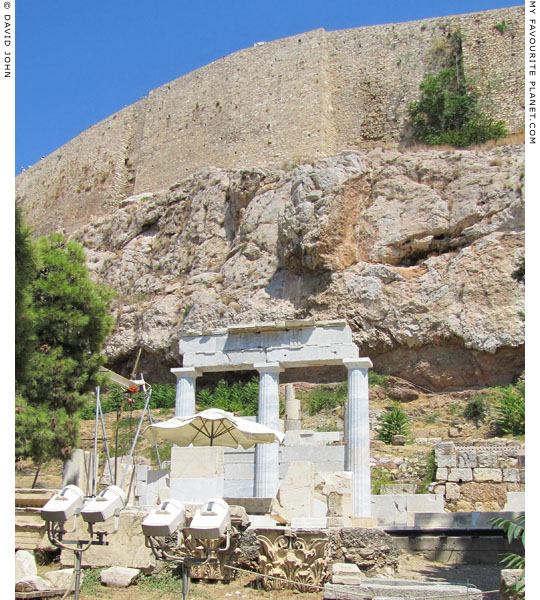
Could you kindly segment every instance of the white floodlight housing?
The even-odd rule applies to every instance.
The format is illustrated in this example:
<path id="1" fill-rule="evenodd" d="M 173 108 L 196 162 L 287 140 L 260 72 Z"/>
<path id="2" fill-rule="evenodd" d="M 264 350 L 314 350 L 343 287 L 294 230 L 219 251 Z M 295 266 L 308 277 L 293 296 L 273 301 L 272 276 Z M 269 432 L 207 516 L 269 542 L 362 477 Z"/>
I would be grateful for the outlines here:
<path id="1" fill-rule="evenodd" d="M 199 539 L 217 539 L 225 536 L 231 525 L 230 510 L 228 504 L 220 498 L 210 500 L 210 501 L 197 509 L 190 525 L 190 530 L 192 537 Z"/>
<path id="2" fill-rule="evenodd" d="M 105 521 L 124 508 L 127 501 L 127 497 L 124 491 L 118 486 L 111 485 L 104 490 L 96 497 L 90 500 L 80 512 L 85 522 L 92 523 L 101 522 Z"/>
<path id="3" fill-rule="evenodd" d="M 82 507 L 84 499 L 84 493 L 80 488 L 71 484 L 65 487 L 58 493 L 53 496 L 41 509 L 41 517 L 46 521 L 65 522 L 78 511 Z"/>
<path id="4" fill-rule="evenodd" d="M 141 523 L 144 536 L 161 536 L 166 537 L 171 535 L 178 529 L 183 529 L 185 521 L 185 506 L 180 502 L 173 499 L 165 500 L 159 507 L 154 508 L 148 516 Z"/>

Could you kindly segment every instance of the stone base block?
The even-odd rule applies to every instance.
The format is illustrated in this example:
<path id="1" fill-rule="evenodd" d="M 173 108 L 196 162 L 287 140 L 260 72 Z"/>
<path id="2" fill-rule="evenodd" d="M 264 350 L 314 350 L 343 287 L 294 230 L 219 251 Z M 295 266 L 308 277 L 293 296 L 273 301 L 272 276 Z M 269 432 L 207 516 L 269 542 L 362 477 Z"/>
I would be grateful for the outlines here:
<path id="1" fill-rule="evenodd" d="M 302 426 L 302 420 L 300 419 L 286 419 L 285 422 L 285 431 L 294 431 L 301 430 Z"/>
<path id="2" fill-rule="evenodd" d="M 324 600 L 349 600 L 353 598 L 360 600 L 385 597 L 410 599 L 425 598 L 441 599 L 447 597 L 461 597 L 473 600 L 482 600 L 482 592 L 473 586 L 458 585 L 438 582 L 427 582 L 397 579 L 365 578 L 357 585 L 351 586 L 345 585 L 325 584 L 324 589 Z"/>
<path id="3" fill-rule="evenodd" d="M 170 478 L 170 498 L 178 500 L 184 503 L 202 504 L 213 498 L 224 496 L 224 482 L 223 477 L 200 477 L 190 478 L 186 477 L 180 478 Z"/>
<path id="4" fill-rule="evenodd" d="M 306 529 L 310 530 L 315 529 L 325 529 L 327 526 L 327 517 L 308 517 L 300 518 L 302 517 L 291 518 L 291 529 Z"/>
<path id="5" fill-rule="evenodd" d="M 356 585 L 360 584 L 363 576 L 358 566 L 353 563 L 334 563 L 332 566 L 332 584 Z"/>
<path id="6" fill-rule="evenodd" d="M 223 476 L 224 470 L 224 447 L 173 447 L 171 450 L 171 470 L 170 474 L 171 478 L 201 478 L 199 477 L 211 478 Z"/>
<path id="7" fill-rule="evenodd" d="M 361 528 L 373 528 L 377 527 L 378 523 L 377 517 L 351 517 L 351 526 Z"/>

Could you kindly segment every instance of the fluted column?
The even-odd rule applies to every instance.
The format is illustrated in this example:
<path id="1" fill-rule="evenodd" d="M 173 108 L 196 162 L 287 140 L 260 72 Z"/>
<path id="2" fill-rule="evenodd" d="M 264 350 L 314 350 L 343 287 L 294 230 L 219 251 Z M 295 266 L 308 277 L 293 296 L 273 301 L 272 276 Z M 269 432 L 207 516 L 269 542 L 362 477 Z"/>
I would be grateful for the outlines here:
<path id="1" fill-rule="evenodd" d="M 352 471 L 353 495 L 353 517 L 371 517 L 370 449 L 369 409 L 368 392 L 368 369 L 373 366 L 369 357 L 342 361 L 348 370 L 348 398 L 346 410 L 345 437 L 346 442 L 345 457 L 346 470 Z"/>
<path id="2" fill-rule="evenodd" d="M 201 375 L 201 372 L 192 367 L 184 368 L 172 368 L 171 371 L 177 378 L 176 386 L 175 409 L 175 416 L 180 417 L 191 416 L 195 414 L 195 381 L 197 377 Z"/>
<path id="3" fill-rule="evenodd" d="M 257 422 L 279 431 L 279 373 L 281 369 L 279 363 L 258 363 L 253 367 L 260 372 L 258 412 Z M 271 444 L 258 444 L 255 448 L 255 463 L 254 496 L 266 498 L 275 496 L 279 487 L 279 443 L 275 442 Z"/>

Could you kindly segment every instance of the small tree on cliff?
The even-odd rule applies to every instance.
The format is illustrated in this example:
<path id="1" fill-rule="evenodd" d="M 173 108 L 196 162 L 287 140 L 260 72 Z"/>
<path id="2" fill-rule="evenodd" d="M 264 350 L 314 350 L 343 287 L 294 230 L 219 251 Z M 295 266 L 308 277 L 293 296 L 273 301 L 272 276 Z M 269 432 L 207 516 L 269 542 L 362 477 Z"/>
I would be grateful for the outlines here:
<path id="1" fill-rule="evenodd" d="M 34 325 L 35 345 L 28 361 L 28 374 L 22 397 L 18 399 L 16 411 L 16 457 L 31 457 L 38 467 L 49 458 L 68 459 L 77 443 L 78 429 L 77 411 L 82 407 L 86 395 L 98 382 L 98 371 L 104 360 L 100 353 L 104 342 L 114 325 L 109 310 L 112 294 L 108 289 L 95 284 L 90 280 L 82 247 L 75 242 L 66 240 L 62 235 L 53 234 L 39 240 L 36 249 L 40 268 L 31 286 L 31 308 Z"/>
<path id="2" fill-rule="evenodd" d="M 436 73 L 426 73 L 420 86 L 421 96 L 419 100 L 410 104 L 408 108 L 413 139 L 431 145 L 449 145 L 461 148 L 493 139 L 497 140 L 507 135 L 507 130 L 503 121 L 495 121 L 480 110 L 478 104 L 478 95 L 474 87 L 465 75 L 461 34 L 457 31 L 451 34 L 439 50 L 441 64 L 442 68 Z"/>

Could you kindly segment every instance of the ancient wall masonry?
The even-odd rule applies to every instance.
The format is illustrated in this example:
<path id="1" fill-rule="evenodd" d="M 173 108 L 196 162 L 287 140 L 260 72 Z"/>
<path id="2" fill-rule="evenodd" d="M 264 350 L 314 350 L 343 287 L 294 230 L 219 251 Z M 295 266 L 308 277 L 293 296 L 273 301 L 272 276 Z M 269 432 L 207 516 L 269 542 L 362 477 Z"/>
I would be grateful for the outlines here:
<path id="1" fill-rule="evenodd" d="M 525 473 L 524 450 L 519 442 L 507 440 L 496 440 L 492 441 L 480 440 L 472 444 L 448 442 L 441 442 L 435 446 L 436 484 L 433 491 L 445 494 L 445 505 L 447 510 L 468 511 L 477 511 L 481 510 L 494 511 L 503 509 L 508 499 L 508 493 L 523 492 L 525 488 Z"/>
<path id="2" fill-rule="evenodd" d="M 149 96 L 93 126 L 16 177 L 17 194 L 36 235 L 64 228 L 69 232 L 117 208 L 123 197 L 165 189 L 204 167 L 240 168 L 256 165 L 276 167 L 290 161 L 314 160 L 333 155 L 341 149 L 358 149 L 374 144 L 399 142 L 404 132 L 408 104 L 419 97 L 419 85 L 425 72 L 434 68 L 433 56 L 454 31 L 461 31 L 465 72 L 477 84 L 482 108 L 492 117 L 505 120 L 513 133 L 523 130 L 524 66 L 524 10 L 522 6 L 457 16 L 328 32 L 322 29 L 242 50 L 212 63 L 150 92 Z M 495 27 L 505 22 L 504 32 Z"/>

